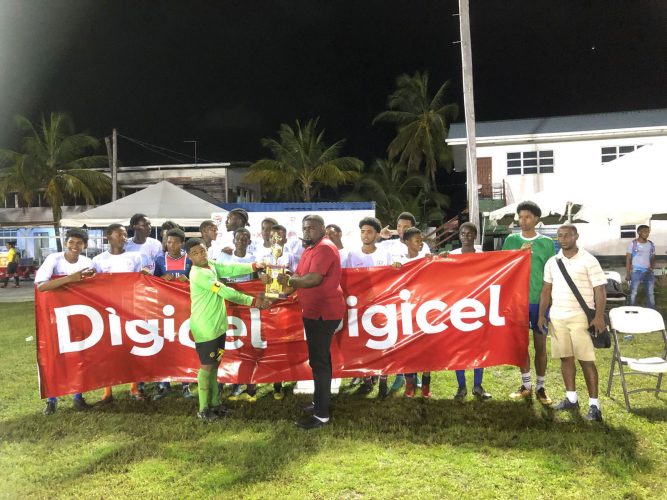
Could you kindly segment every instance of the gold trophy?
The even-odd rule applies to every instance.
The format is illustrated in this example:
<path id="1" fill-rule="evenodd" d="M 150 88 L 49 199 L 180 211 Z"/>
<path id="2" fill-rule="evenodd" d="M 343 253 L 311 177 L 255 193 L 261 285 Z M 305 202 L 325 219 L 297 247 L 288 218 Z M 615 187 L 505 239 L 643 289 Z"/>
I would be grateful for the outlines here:
<path id="1" fill-rule="evenodd" d="M 264 297 L 268 299 L 286 299 L 288 295 L 285 293 L 284 286 L 278 282 L 278 276 L 281 274 L 285 274 L 286 266 L 279 264 L 279 260 L 283 253 L 283 246 L 281 243 L 279 234 L 274 233 L 272 241 L 271 253 L 268 259 L 269 261 L 266 266 L 266 272 L 271 279 L 271 281 L 265 285 L 265 290 Z"/>

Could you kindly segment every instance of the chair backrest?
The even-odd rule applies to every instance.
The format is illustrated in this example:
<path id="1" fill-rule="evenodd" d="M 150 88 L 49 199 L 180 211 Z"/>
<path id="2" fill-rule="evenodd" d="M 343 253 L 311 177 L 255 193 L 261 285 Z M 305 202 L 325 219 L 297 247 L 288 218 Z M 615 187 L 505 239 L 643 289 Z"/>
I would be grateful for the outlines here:
<path id="1" fill-rule="evenodd" d="M 612 280 L 620 284 L 622 283 L 621 274 L 615 271 L 604 271 L 605 276 L 608 280 Z"/>
<path id="2" fill-rule="evenodd" d="M 611 327 L 620 333 L 639 334 L 644 333 L 648 333 L 665 330 L 665 324 L 661 314 L 655 310 L 646 308 L 631 306 L 613 308 L 609 312 Z"/>

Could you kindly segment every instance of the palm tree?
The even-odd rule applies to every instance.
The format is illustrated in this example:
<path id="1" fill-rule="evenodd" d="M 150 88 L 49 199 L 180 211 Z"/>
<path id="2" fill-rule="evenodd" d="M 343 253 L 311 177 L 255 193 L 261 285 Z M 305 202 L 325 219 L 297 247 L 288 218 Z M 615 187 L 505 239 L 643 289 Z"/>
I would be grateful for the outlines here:
<path id="1" fill-rule="evenodd" d="M 408 174 L 406 166 L 389 160 L 376 160 L 371 166 L 368 173 L 358 182 L 353 193 L 346 195 L 344 199 L 351 201 L 372 199 L 376 202 L 376 215 L 385 224 L 393 224 L 400 213 L 406 211 L 412 213 L 423 222 L 436 221 L 441 222 L 445 215 L 445 209 L 449 206 L 450 198 L 434 190 L 428 177 L 420 174 Z"/>
<path id="2" fill-rule="evenodd" d="M 265 138 L 260 143 L 271 151 L 274 159 L 262 159 L 252 164 L 245 178 L 246 182 L 260 183 L 263 189 L 279 198 L 293 200 L 298 198 L 309 203 L 318 193 L 321 186 L 335 187 L 352 182 L 359 178 L 363 165 L 362 161 L 353 157 L 339 157 L 345 140 L 340 140 L 328 147 L 323 141 L 324 131 L 317 132 L 318 119 L 309 120 L 303 127 L 297 119 L 295 129 L 286 124 L 281 124 L 278 134 L 278 140 Z"/>
<path id="3" fill-rule="evenodd" d="M 438 90 L 432 99 L 428 90 L 428 73 L 415 72 L 413 76 L 403 74 L 396 79 L 396 89 L 388 98 L 388 110 L 379 114 L 374 118 L 373 123 L 384 122 L 394 123 L 397 127 L 397 134 L 387 148 L 389 160 L 398 159 L 399 163 L 406 165 L 409 172 L 421 171 L 424 163 L 424 172 L 435 184 L 435 175 L 437 168 L 444 168 L 450 172 L 452 164 L 451 152 L 445 141 L 450 123 L 458 114 L 458 104 L 445 104 L 445 95 L 451 83 L 447 81 Z"/>
<path id="4" fill-rule="evenodd" d="M 60 250 L 59 225 L 62 215 L 62 206 L 75 199 L 83 199 L 89 205 L 95 204 L 97 198 L 108 195 L 111 189 L 111 180 L 107 175 L 91 168 L 108 166 L 108 161 L 105 155 L 85 155 L 99 148 L 101 141 L 88 135 L 74 132 L 74 126 L 70 117 L 63 113 L 51 113 L 47 121 L 43 116 L 37 129 L 27 118 L 20 116 L 16 117 L 17 126 L 27 133 L 22 144 L 21 152 L 9 150 L 0 150 L 0 192 L 5 195 L 10 192 L 17 192 L 29 206 L 35 201 L 38 191 L 43 191 L 44 198 L 51 208 L 58 245 Z"/>

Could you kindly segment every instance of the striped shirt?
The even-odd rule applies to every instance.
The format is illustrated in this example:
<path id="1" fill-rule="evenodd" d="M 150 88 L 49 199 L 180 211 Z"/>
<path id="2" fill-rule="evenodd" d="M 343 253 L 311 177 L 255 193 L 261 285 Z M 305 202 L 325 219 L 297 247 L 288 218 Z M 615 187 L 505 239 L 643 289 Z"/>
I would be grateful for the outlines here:
<path id="1" fill-rule="evenodd" d="M 544 282 L 552 284 L 550 317 L 556 319 L 566 319 L 583 313 L 582 309 L 559 268 L 556 259 L 561 259 L 570 276 L 590 309 L 595 309 L 594 294 L 594 287 L 606 285 L 607 280 L 597 259 L 583 249 L 578 249 L 577 253 L 571 258 L 564 257 L 562 250 L 555 256 L 550 258 L 547 262 L 544 269 Z"/>

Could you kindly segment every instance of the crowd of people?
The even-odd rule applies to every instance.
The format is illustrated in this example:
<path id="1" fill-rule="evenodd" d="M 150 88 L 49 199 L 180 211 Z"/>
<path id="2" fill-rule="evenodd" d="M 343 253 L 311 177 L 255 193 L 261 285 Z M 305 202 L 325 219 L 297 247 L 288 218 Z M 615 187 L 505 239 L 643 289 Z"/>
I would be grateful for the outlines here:
<path id="1" fill-rule="evenodd" d="M 332 369 L 330 348 L 333 336 L 342 325 L 346 307 L 340 284 L 342 269 L 384 266 L 398 267 L 418 259 L 481 252 L 481 247 L 475 245 L 477 226 L 466 222 L 459 227 L 460 249 L 432 256 L 412 213 L 400 213 L 394 231 L 374 217 L 366 217 L 359 221 L 360 246 L 350 249 L 343 247 L 341 228 L 317 215 L 307 215 L 302 222 L 303 238 L 288 238 L 286 228 L 270 217 L 261 222 L 261 241 L 252 241 L 246 210 L 238 208 L 229 211 L 222 234 L 212 219 L 200 223 L 200 237 L 187 239 L 183 229 L 169 220 L 162 225 L 161 241 L 150 236 L 153 230 L 148 216 L 136 213 L 130 220 L 131 239 L 125 226 L 114 223 L 104 230 L 109 249 L 91 259 L 83 255 L 89 239 L 85 229 L 72 228 L 66 232 L 64 252 L 50 254 L 36 273 L 35 284 L 39 293 L 92 277 L 96 273 L 142 272 L 167 280 L 189 281 L 191 298 L 190 326 L 200 363 L 195 393 L 187 382 L 181 385 L 182 396 L 199 399 L 198 418 L 210 422 L 227 413 L 221 402 L 221 386 L 217 381 L 217 369 L 224 354 L 225 336 L 228 327 L 225 301 L 266 309 L 273 303 L 266 295 L 250 296 L 229 287 L 227 283 L 260 279 L 265 285 L 276 279 L 286 295 L 296 293 L 300 304 L 314 384 L 313 402 L 296 425 L 311 430 L 329 423 Z M 589 397 L 587 419 L 601 421 L 595 353 L 589 331 L 604 331 L 605 287 L 607 280 L 596 258 L 577 246 L 577 226 L 565 223 L 556 232 L 561 251 L 556 254 L 554 241 L 536 231 L 542 213 L 536 204 L 528 201 L 519 204 L 517 211 L 520 231 L 507 237 L 502 250 L 528 250 L 531 254 L 529 294 L 529 326 L 533 333 L 535 380 L 533 384 L 529 351 L 520 369 L 520 387 L 508 397 L 518 401 L 536 396 L 540 403 L 558 410 L 578 410 L 579 402 L 574 382 L 577 360 L 584 374 Z M 431 373 L 396 374 L 390 386 L 387 374 L 351 380 L 359 394 L 370 394 L 376 385 L 381 399 L 404 388 L 404 397 L 413 398 L 419 390 L 423 398 L 431 398 Z M 640 225 L 637 238 L 628 247 L 628 272 L 634 301 L 638 284 L 644 282 L 652 294 L 652 283 L 648 277 L 655 261 L 655 248 L 648 238 L 648 228 Z M 545 388 L 548 322 L 551 326 L 551 357 L 559 359 L 566 391 L 564 400 L 554 405 Z M 255 401 L 257 388 L 252 384 L 233 385 L 229 399 Z M 483 368 L 474 369 L 472 395 L 482 401 L 493 398 L 483 387 Z M 458 388 L 454 398 L 461 401 L 468 396 L 465 370 L 455 371 Z M 592 313 L 584 312 L 561 270 L 564 266 Z M 137 381 L 130 386 L 131 397 L 140 400 L 148 398 L 144 382 Z M 169 382 L 158 382 L 154 400 L 164 398 L 172 389 Z M 82 394 L 74 394 L 73 405 L 78 411 L 90 408 Z M 57 398 L 48 398 L 44 412 L 47 416 L 57 411 Z M 285 396 L 281 382 L 274 383 L 273 397 L 278 400 Z M 112 387 L 107 387 L 99 405 L 113 402 Z M 279 266 L 284 270 L 275 278 L 267 271 L 267 266 Z"/>

